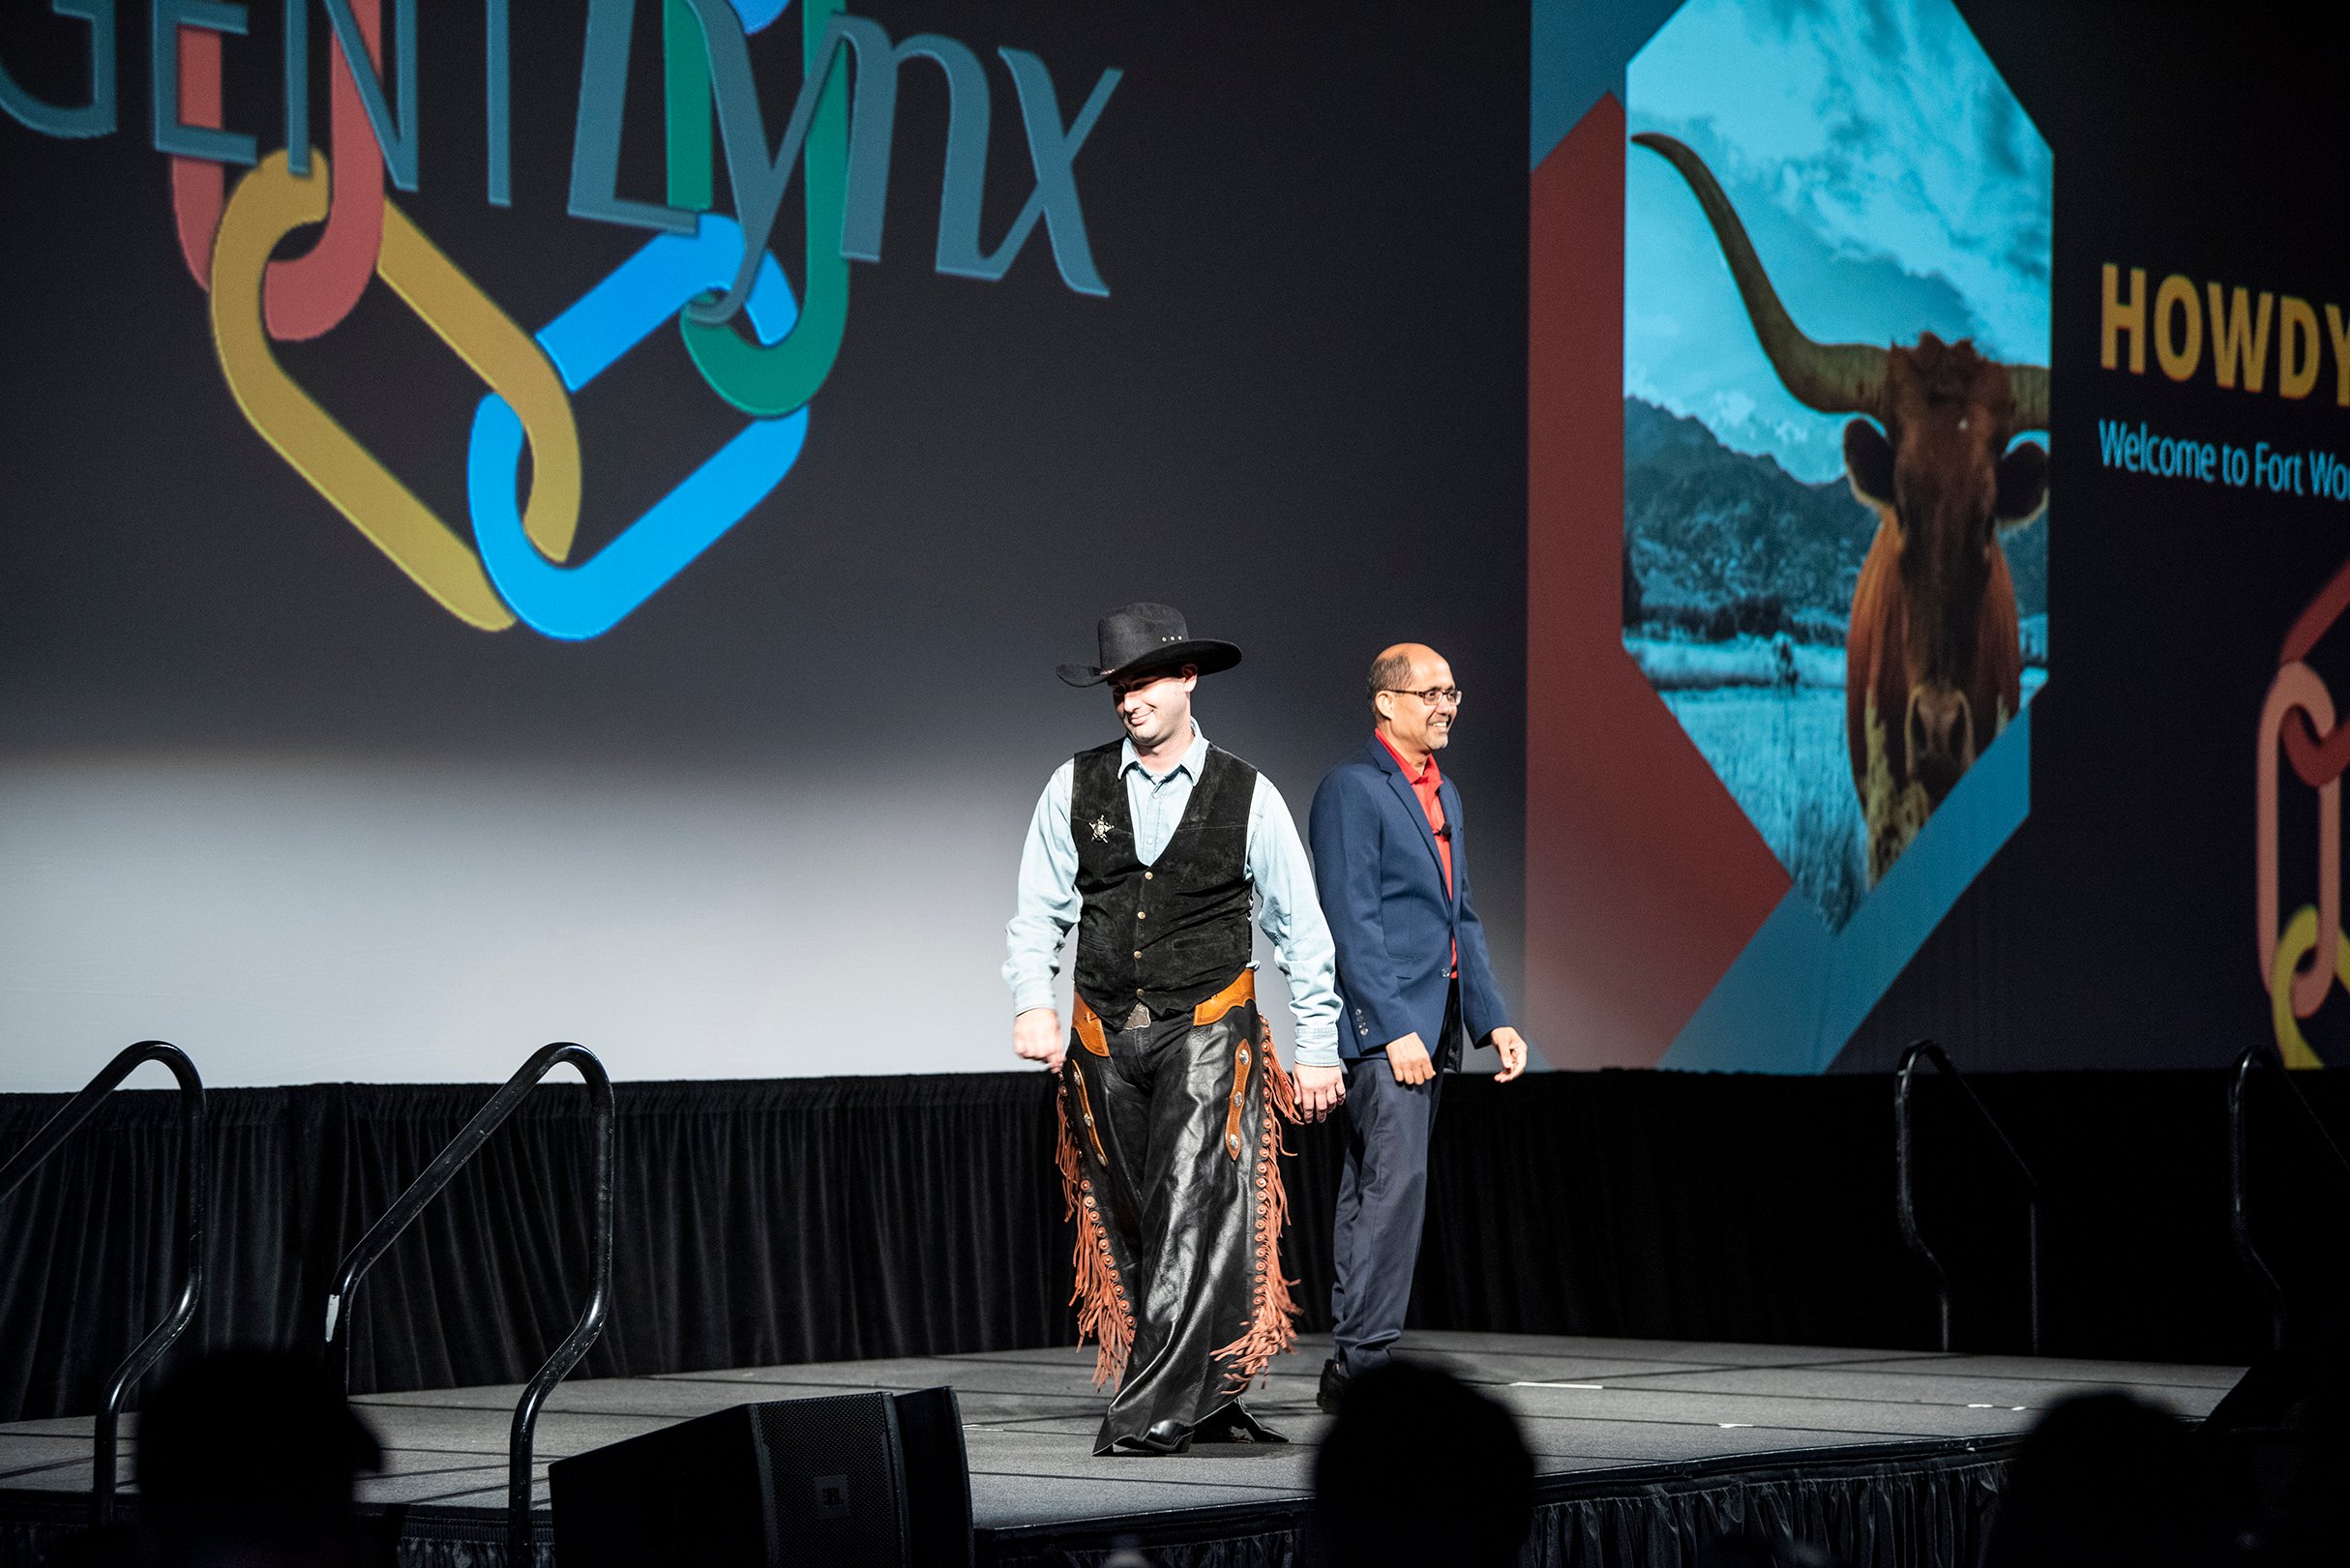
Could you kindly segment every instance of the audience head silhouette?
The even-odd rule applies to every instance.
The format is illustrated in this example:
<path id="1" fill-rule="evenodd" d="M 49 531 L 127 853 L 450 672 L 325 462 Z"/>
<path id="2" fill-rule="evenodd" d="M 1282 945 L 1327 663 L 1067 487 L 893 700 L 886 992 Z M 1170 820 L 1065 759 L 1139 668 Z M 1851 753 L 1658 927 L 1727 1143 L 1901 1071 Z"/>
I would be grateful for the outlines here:
<path id="1" fill-rule="evenodd" d="M 1528 1529 L 1532 1506 L 1533 1464 L 1511 1414 L 1496 1401 L 1438 1369 L 1396 1361 L 1352 1378 L 1315 1463 L 1316 1494 L 1301 1560 L 1312 1568 L 1420 1568 L 1437 1563 L 1472 1568 L 1513 1564 Z"/>
<path id="2" fill-rule="evenodd" d="M 2191 1429 L 2173 1415 L 2127 1393 L 2104 1392 L 2075 1396 L 2051 1407 L 2020 1446 L 2004 1484 L 1982 1560 L 1983 1568 L 2177 1568 L 2228 1560 L 2234 1546 L 2234 1520 Z"/>
<path id="3" fill-rule="evenodd" d="M 2247 1499 L 2242 1512 L 2251 1520 L 2250 1539 L 2278 1568 L 2339 1564 L 2350 1531 L 2350 1315 L 2332 1311 L 2320 1331 L 2258 1360 L 2206 1419 L 2198 1435 L 2217 1470 L 2236 1479 Z"/>
<path id="4" fill-rule="evenodd" d="M 155 1557 L 174 1568 L 235 1564 L 240 1568 L 338 1568 L 354 1560 L 355 1481 L 381 1464 L 380 1446 L 314 1359 L 255 1348 L 212 1354 L 175 1373 L 145 1404 L 138 1421 L 137 1478 L 139 1525 Z"/>

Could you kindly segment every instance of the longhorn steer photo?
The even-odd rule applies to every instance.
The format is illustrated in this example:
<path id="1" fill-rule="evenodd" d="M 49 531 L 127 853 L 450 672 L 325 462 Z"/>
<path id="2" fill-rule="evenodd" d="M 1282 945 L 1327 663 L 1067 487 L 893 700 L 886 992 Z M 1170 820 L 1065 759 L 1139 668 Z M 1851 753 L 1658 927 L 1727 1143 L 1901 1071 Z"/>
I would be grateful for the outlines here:
<path id="1" fill-rule="evenodd" d="M 1856 584 L 1847 631 L 1846 701 L 1850 766 L 1867 828 L 1870 882 L 1883 875 L 1979 753 L 2019 710 L 2021 659 L 2017 604 L 1998 532 L 2037 518 L 2047 502 L 2047 455 L 2037 442 L 2008 446 L 2017 433 L 2048 428 L 2049 371 L 2045 367 L 2003 364 L 1982 357 L 1967 339 L 1948 344 L 1929 332 L 1909 347 L 1814 341 L 1794 325 L 1758 258 L 1737 213 L 1698 154 L 1672 136 L 1645 132 L 1630 138 L 1668 160 L 1689 184 L 1712 226 L 1762 348 L 1788 393 L 1819 413 L 1859 415 L 1843 431 L 1843 462 L 1854 493 L 1880 520 Z"/>

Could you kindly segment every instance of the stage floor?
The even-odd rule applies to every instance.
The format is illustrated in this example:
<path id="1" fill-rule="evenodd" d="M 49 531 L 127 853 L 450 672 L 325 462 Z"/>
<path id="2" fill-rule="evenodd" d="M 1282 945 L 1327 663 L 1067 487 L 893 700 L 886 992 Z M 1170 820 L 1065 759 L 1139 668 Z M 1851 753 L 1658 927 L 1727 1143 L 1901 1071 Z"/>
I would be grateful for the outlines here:
<path id="1" fill-rule="evenodd" d="M 1839 1461 L 2002 1450 L 2050 1404 L 2074 1391 L 2121 1386 L 2191 1418 L 2204 1417 L 2241 1375 L 2241 1368 L 1911 1352 L 1458 1333 L 1409 1335 L 1406 1349 L 1489 1389 L 1516 1411 L 1549 1495 L 1563 1484 L 1804 1466 Z M 1154 1538 L 1188 1520 L 1196 1532 L 1221 1520 L 1292 1518 L 1310 1492 L 1314 1445 L 1328 1422 L 1312 1404 L 1327 1340 L 1309 1336 L 1249 1402 L 1292 1445 L 1202 1448 L 1175 1459 L 1094 1458 L 1088 1450 L 1106 1399 L 1090 1386 L 1091 1351 L 1059 1348 L 569 1381 L 556 1389 L 538 1424 L 539 1503 L 545 1508 L 545 1463 L 736 1404 L 868 1389 L 954 1385 L 964 1413 L 980 1552 L 1076 1532 L 1105 1542 L 1128 1528 Z M 503 1513 L 507 1428 L 519 1387 L 493 1386 L 363 1396 L 356 1402 L 387 1449 L 386 1473 L 364 1482 L 366 1503 L 404 1506 L 403 1534 L 439 1517 L 487 1542 Z M 65 1503 L 91 1486 L 88 1418 L 0 1425 L 0 1504 Z M 127 1442 L 123 1473 L 134 1483 L 135 1458 Z"/>

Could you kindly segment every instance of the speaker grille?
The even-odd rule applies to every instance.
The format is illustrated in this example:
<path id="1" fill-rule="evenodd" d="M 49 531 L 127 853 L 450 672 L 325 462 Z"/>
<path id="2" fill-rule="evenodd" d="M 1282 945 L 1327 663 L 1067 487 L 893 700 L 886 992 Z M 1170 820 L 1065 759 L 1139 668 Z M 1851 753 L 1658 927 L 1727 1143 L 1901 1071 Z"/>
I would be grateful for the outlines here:
<path id="1" fill-rule="evenodd" d="M 907 1522 L 894 1403 L 890 1394 L 876 1392 L 760 1405 L 751 1407 L 753 1442 L 759 1454 L 770 1564 L 777 1568 L 822 1564 L 849 1568 L 902 1568 L 909 1561 Z"/>

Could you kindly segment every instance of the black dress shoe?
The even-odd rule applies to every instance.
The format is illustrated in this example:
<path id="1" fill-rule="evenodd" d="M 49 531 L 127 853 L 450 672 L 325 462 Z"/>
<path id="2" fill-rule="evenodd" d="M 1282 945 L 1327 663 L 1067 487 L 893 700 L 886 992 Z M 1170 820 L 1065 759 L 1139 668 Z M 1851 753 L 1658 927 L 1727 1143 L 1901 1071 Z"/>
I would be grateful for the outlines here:
<path id="1" fill-rule="evenodd" d="M 1289 1439 L 1262 1423 L 1237 1400 L 1217 1410 L 1192 1431 L 1193 1438 L 1200 1443 L 1263 1444 L 1287 1444 Z"/>
<path id="2" fill-rule="evenodd" d="M 1334 1357 L 1325 1361 L 1321 1376 L 1317 1397 L 1317 1405 L 1324 1412 L 1336 1413 L 1350 1379 L 1350 1375 L 1340 1361 Z"/>

